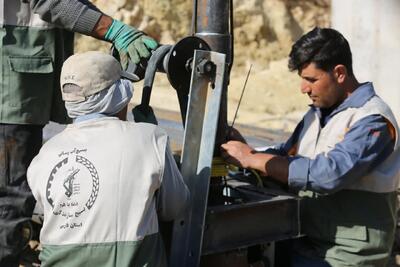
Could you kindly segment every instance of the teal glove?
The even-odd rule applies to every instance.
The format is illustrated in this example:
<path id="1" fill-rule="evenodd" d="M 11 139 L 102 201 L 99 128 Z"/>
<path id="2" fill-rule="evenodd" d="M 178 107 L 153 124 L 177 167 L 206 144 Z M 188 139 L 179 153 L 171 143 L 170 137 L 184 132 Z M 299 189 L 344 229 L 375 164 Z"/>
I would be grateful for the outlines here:
<path id="1" fill-rule="evenodd" d="M 124 70 L 127 68 L 130 59 L 134 64 L 138 64 L 141 58 L 148 59 L 151 55 L 151 51 L 156 49 L 158 47 L 158 43 L 153 39 L 142 32 L 122 22 L 114 19 L 112 24 L 105 35 L 105 40 L 112 42 L 119 53 L 121 64 Z"/>

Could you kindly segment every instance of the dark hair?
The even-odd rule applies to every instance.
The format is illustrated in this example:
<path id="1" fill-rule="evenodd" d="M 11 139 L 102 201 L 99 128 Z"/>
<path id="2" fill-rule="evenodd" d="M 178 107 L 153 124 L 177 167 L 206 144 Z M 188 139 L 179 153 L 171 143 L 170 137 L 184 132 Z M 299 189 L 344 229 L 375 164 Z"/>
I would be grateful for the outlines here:
<path id="1" fill-rule="evenodd" d="M 292 49 L 289 55 L 289 61 L 288 66 L 291 71 L 297 70 L 298 71 L 306 64 L 315 63 L 317 67 L 325 71 L 331 71 L 336 65 L 341 64 L 347 68 L 349 75 L 353 75 L 352 62 L 352 55 L 348 42 L 341 33 L 333 29 L 317 27 L 304 35 L 297 41 L 293 44 Z"/>

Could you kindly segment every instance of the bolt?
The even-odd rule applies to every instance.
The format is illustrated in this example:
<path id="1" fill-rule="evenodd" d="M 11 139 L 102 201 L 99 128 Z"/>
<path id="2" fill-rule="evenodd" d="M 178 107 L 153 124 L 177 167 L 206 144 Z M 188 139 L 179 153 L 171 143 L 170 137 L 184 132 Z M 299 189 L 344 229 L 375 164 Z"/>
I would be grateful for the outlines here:
<path id="1" fill-rule="evenodd" d="M 191 72 L 192 68 L 193 58 L 189 58 L 186 63 L 185 65 L 185 69 L 189 72 Z"/>
<path id="2" fill-rule="evenodd" d="M 201 74 L 205 75 L 209 75 L 215 73 L 216 67 L 216 66 L 213 62 L 209 60 L 204 59 L 202 60 L 201 60 L 197 67 L 197 71 Z"/>

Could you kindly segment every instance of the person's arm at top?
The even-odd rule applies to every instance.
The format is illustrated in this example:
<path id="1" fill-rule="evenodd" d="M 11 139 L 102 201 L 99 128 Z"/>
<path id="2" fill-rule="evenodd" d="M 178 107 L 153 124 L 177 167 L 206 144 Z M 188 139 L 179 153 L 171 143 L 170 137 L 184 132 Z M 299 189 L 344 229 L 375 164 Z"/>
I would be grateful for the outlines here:
<path id="1" fill-rule="evenodd" d="M 190 194 L 188 188 L 184 182 L 180 172 L 176 164 L 168 145 L 165 152 L 165 163 L 164 172 L 160 188 L 157 197 L 157 208 L 158 214 L 161 220 L 168 221 L 176 219 L 178 216 L 182 215 L 185 210 L 189 204 L 190 200 Z"/>
<path id="2" fill-rule="evenodd" d="M 95 28 L 101 17 L 105 15 L 91 3 L 89 1 L 77 0 L 31 0 L 30 3 L 33 12 L 36 13 L 44 20 L 65 29 L 87 35 L 92 35 L 97 33 Z"/>
<path id="3" fill-rule="evenodd" d="M 135 28 L 104 14 L 89 1 L 85 0 L 31 0 L 31 9 L 36 13 L 44 20 L 60 27 L 71 31 L 80 33 L 113 43 L 120 57 L 122 67 L 126 70 L 129 60 L 136 64 L 139 63 L 141 58 L 147 59 L 151 56 L 151 52 L 158 47 L 158 43 L 153 39 Z"/>

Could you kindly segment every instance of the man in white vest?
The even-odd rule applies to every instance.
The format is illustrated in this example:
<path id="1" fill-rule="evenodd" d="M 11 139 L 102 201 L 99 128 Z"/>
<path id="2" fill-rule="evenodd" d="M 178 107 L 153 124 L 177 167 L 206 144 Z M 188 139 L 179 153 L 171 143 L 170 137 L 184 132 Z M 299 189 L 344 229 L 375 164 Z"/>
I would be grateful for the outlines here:
<path id="1" fill-rule="evenodd" d="M 58 85 L 62 63 L 73 53 L 74 39 L 74 32 L 94 37 L 112 43 L 119 55 L 121 64 L 125 68 L 130 62 L 141 65 L 151 56 L 151 52 L 157 48 L 158 44 L 155 40 L 136 28 L 114 19 L 101 11 L 90 0 L 0 0 L 0 34 L 1 38 L 0 57 L 0 171 L 0 267 L 17 267 L 24 256 L 31 257 L 24 229 L 29 228 L 34 206 L 34 201 L 26 180 L 26 171 L 32 159 L 38 152 L 42 144 L 43 126 L 51 121 L 65 124 L 69 122 Z M 139 8 L 137 1 L 132 4 Z"/>
<path id="2" fill-rule="evenodd" d="M 394 236 L 397 206 L 396 195 L 400 173 L 399 128 L 389 107 L 375 92 L 372 82 L 359 83 L 353 73 L 351 52 L 348 42 L 338 31 L 327 28 L 316 28 L 301 37 L 292 47 L 289 57 L 289 70 L 298 72 L 301 79 L 301 92 L 308 95 L 313 103 L 287 142 L 259 153 L 241 141 L 230 141 L 222 145 L 223 156 L 230 162 L 242 167 L 254 169 L 271 178 L 288 185 L 290 190 L 299 194 L 303 198 L 301 203 L 301 224 L 305 237 L 295 241 L 293 245 L 292 266 L 385 266 L 389 257 Z"/>
<path id="3" fill-rule="evenodd" d="M 42 266 L 103 266 L 108 267 L 143 266 L 166 266 L 165 250 L 159 232 L 158 217 L 162 220 L 172 220 L 182 213 L 189 201 L 189 192 L 175 163 L 169 147 L 167 134 L 155 124 L 126 122 L 127 106 L 132 96 L 132 84 L 122 78 L 124 74 L 118 61 L 111 56 L 100 52 L 88 52 L 71 56 L 64 64 L 61 73 L 61 86 L 62 94 L 68 114 L 74 120 L 66 129 L 45 143 L 29 167 L 27 176 L 29 185 L 38 204 L 44 211 L 44 223 L 39 237 L 43 248 L 40 255 Z"/>

